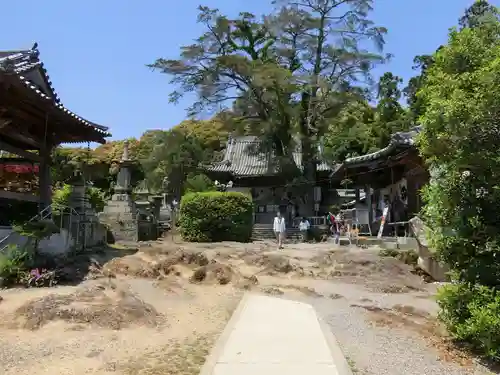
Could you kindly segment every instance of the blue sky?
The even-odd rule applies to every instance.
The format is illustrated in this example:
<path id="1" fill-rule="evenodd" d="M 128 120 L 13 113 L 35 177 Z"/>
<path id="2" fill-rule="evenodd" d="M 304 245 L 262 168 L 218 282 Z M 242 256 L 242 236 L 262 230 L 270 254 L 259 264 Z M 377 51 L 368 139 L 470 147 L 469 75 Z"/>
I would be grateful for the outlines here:
<path id="1" fill-rule="evenodd" d="M 41 55 L 56 90 L 64 105 L 86 119 L 110 127 L 114 139 L 129 137 L 139 137 L 146 129 L 168 129 L 186 118 L 184 110 L 189 103 L 185 102 L 175 106 L 168 103 L 168 94 L 171 90 L 167 76 L 148 70 L 145 65 L 160 57 L 177 58 L 180 46 L 189 43 L 202 32 L 201 25 L 196 24 L 197 8 L 201 0 L 94 0 L 78 1 L 56 0 L 46 1 L 26 0 L 22 1 L 6 1 L 2 6 L 2 21 L 0 25 L 0 50 L 30 48 L 34 41 L 38 42 Z M 415 73 L 411 70 L 413 57 L 419 54 L 430 53 L 446 41 L 449 28 L 457 24 L 458 19 L 474 0 L 376 0 L 372 20 L 389 30 L 385 51 L 394 54 L 392 61 L 375 71 L 376 76 L 389 70 L 407 80 Z M 206 0 L 200 4 L 218 8 L 230 16 L 242 11 L 249 11 L 258 14 L 271 10 L 270 0 Z M 499 6 L 500 0 L 494 0 L 492 4 Z"/>

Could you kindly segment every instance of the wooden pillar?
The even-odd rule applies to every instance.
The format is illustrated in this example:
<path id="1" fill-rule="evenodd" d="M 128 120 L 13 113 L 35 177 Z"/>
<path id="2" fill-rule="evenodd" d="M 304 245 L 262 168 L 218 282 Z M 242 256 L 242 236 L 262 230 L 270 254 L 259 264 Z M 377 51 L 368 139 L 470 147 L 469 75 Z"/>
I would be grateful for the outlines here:
<path id="1" fill-rule="evenodd" d="M 361 189 L 357 188 L 355 190 L 355 200 L 356 204 L 360 202 L 360 190 Z"/>
<path id="2" fill-rule="evenodd" d="M 364 189 L 365 195 L 365 199 L 368 210 L 368 215 L 370 227 L 373 222 L 374 218 L 373 217 L 373 211 L 372 202 L 371 189 L 370 185 L 366 185 Z"/>
<path id="3" fill-rule="evenodd" d="M 47 145 L 41 148 L 40 153 L 41 160 L 40 164 L 39 173 L 39 189 L 40 201 L 39 210 L 41 211 L 45 209 L 52 204 L 51 177 L 51 172 L 50 168 L 51 160 L 51 154 L 52 146 Z"/>

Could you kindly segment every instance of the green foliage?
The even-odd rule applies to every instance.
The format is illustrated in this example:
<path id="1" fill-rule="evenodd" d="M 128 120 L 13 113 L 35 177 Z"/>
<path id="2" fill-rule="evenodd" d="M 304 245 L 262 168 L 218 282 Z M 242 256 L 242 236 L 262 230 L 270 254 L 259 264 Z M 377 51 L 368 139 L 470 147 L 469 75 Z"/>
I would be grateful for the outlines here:
<path id="1" fill-rule="evenodd" d="M 495 23 L 498 22 L 499 17 L 500 13 L 497 7 L 490 4 L 488 0 L 476 0 L 473 5 L 468 8 L 463 16 L 459 19 L 459 24 L 461 28 L 473 28 Z"/>
<path id="2" fill-rule="evenodd" d="M 183 196 L 180 207 L 180 217 L 179 224 L 181 228 L 181 234 L 184 240 L 194 242 L 207 242 L 230 241 L 246 242 L 250 241 L 253 223 L 253 203 L 251 197 L 242 193 L 232 192 L 204 192 L 202 193 L 189 193 Z"/>
<path id="3" fill-rule="evenodd" d="M 72 186 L 68 184 L 64 184 L 61 188 L 57 189 L 54 193 L 52 198 L 53 204 L 53 212 L 55 216 L 59 216 L 64 213 L 69 213 L 66 208 L 70 205 L 70 198 L 72 191 Z M 94 187 L 86 187 L 86 193 L 87 197 L 92 208 L 98 212 L 102 212 L 104 208 L 106 201 L 105 193 L 101 189 Z"/>
<path id="4" fill-rule="evenodd" d="M 381 143 L 375 139 L 372 132 L 374 120 L 374 109 L 364 100 L 358 100 L 348 104 L 340 111 L 338 115 L 331 119 L 326 133 L 324 137 L 324 153 L 326 158 L 332 161 L 340 162 L 349 157 L 363 155 L 376 149 L 377 144 Z"/>
<path id="5" fill-rule="evenodd" d="M 437 297 L 437 301 L 441 309 L 439 316 L 455 339 L 468 342 L 477 350 L 492 359 L 498 359 L 500 356 L 500 294 L 494 289 L 479 285 L 473 286 L 461 283 L 444 286 L 440 289 Z"/>
<path id="6" fill-rule="evenodd" d="M 29 288 L 34 287 L 50 287 L 55 286 L 58 282 L 58 273 L 54 270 L 49 270 L 41 268 L 34 268 L 29 271 L 27 270 L 19 270 L 18 275 L 17 283 L 24 286 Z"/>
<path id="7" fill-rule="evenodd" d="M 53 194 L 52 199 L 52 203 L 53 213 L 57 218 L 65 213 L 68 213 L 66 208 L 68 207 L 71 193 L 72 189 L 71 185 L 65 183 L 61 188 L 57 189 Z"/>
<path id="8" fill-rule="evenodd" d="M 401 78 L 388 72 L 381 76 L 378 84 L 377 97 L 379 101 L 375 109 L 375 114 L 372 126 L 372 138 L 377 148 L 383 148 L 388 145 L 393 133 L 410 129 L 406 112 L 400 104 L 402 93 L 399 86 L 402 82 Z"/>
<path id="9" fill-rule="evenodd" d="M 383 37 L 386 32 L 384 28 L 375 26 L 368 16 L 372 8 L 373 0 L 354 0 L 350 1 L 324 0 L 300 1 L 281 0 L 275 2 L 275 11 L 261 19 L 245 11 L 235 19 L 230 19 L 215 9 L 200 7 L 199 22 L 203 24 L 205 31 L 192 45 L 181 47 L 180 57 L 176 60 L 159 59 L 149 66 L 171 76 L 171 83 L 178 87 L 170 96 L 171 102 L 177 102 L 185 93 L 197 92 L 197 99 L 189 109 L 190 115 L 197 115 L 208 110 L 221 110 L 228 102 L 232 104 L 236 119 L 246 130 L 251 129 L 265 140 L 267 151 L 274 151 L 283 169 L 292 164 L 295 145 L 293 133 L 299 133 L 303 160 L 303 175 L 309 183 L 314 179 L 316 170 L 317 143 L 328 127 L 328 119 L 333 117 L 350 101 L 360 96 L 362 92 L 355 85 L 370 82 L 370 68 L 386 60 L 379 53 L 384 43 Z M 376 52 L 366 51 L 368 41 L 375 41 Z M 292 170 L 289 177 L 295 177 Z M 311 188 L 305 194 L 313 193 Z"/>
<path id="10" fill-rule="evenodd" d="M 9 245 L 0 255 L 0 276 L 3 286 L 8 286 L 17 282 L 20 274 L 28 267 L 32 265 L 33 261 L 33 253 L 24 248 L 21 248 L 15 245 Z"/>
<path id="11" fill-rule="evenodd" d="M 429 228 L 430 243 L 441 259 L 457 272 L 459 280 L 494 287 L 500 285 L 500 264 L 497 260 L 500 255 L 500 187 L 500 155 L 497 148 L 500 143 L 500 133 L 497 120 L 500 116 L 500 23 L 483 27 L 450 32 L 449 43 L 434 54 L 434 62 L 427 72 L 424 85 L 417 95 L 426 101 L 426 110 L 421 119 L 423 130 L 419 142 L 421 152 L 431 169 L 433 180 L 423 193 L 427 204 L 422 217 Z"/>
<path id="12" fill-rule="evenodd" d="M 437 300 L 441 309 L 440 317 L 454 338 L 469 343 L 487 357 L 498 359 L 500 354 L 500 267 L 500 217 L 500 155 L 498 148 L 500 141 L 500 129 L 498 123 L 500 116 L 500 23 L 496 16 L 486 23 L 479 13 L 481 0 L 475 4 L 476 8 L 467 12 L 461 22 L 462 30 L 451 30 L 447 46 L 443 46 L 433 55 L 416 97 L 423 104 L 423 113 L 420 118 L 423 129 L 418 143 L 422 155 L 429 166 L 431 174 L 431 182 L 424 190 L 425 206 L 422 217 L 427 227 L 430 247 L 436 250 L 437 257 L 450 266 L 455 283 L 441 289 Z"/>
<path id="13" fill-rule="evenodd" d="M 101 189 L 94 187 L 88 187 L 86 193 L 89 200 L 89 202 L 92 208 L 98 213 L 103 211 L 106 203 L 106 199 L 105 194 Z"/>
<path id="14" fill-rule="evenodd" d="M 215 191 L 216 189 L 214 182 L 209 179 L 205 174 L 191 174 L 186 180 L 184 187 L 184 191 L 187 193 L 198 192 Z"/>
<path id="15" fill-rule="evenodd" d="M 20 225 L 14 225 L 13 230 L 22 236 L 38 240 L 46 239 L 55 234 L 60 232 L 60 230 L 54 222 L 50 220 L 41 220 L 37 221 L 31 221 L 24 223 Z"/>
<path id="16" fill-rule="evenodd" d="M 424 82 L 426 73 L 428 69 L 432 64 L 434 59 L 433 55 L 419 55 L 414 58 L 413 70 L 419 70 L 420 74 L 411 78 L 403 91 L 406 98 L 409 109 L 408 116 L 408 121 L 411 123 L 416 123 L 418 119 L 425 111 L 425 101 L 421 96 L 417 96 L 417 94 Z"/>
<path id="17" fill-rule="evenodd" d="M 144 168 L 147 174 L 148 186 L 155 190 L 159 190 L 162 186 L 163 179 L 167 177 L 169 181 L 168 192 L 179 198 L 183 193 L 182 189 L 188 175 L 197 172 L 201 164 L 210 161 L 211 157 L 210 149 L 203 146 L 202 142 L 198 138 L 193 136 L 187 131 L 182 129 L 176 128 L 157 136 L 156 143 L 147 159 L 143 161 Z"/>

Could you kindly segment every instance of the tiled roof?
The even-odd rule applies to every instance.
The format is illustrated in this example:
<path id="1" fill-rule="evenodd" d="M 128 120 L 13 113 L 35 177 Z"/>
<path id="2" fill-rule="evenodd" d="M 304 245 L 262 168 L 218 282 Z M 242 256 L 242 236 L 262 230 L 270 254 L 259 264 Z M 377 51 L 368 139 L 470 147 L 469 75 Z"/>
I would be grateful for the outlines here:
<path id="1" fill-rule="evenodd" d="M 111 135 L 107 131 L 107 127 L 90 122 L 80 117 L 63 106 L 53 88 L 47 72 L 39 58 L 39 53 L 36 42 L 32 49 L 28 50 L 10 51 L 0 51 L 0 74 L 14 74 L 20 81 L 24 85 L 38 94 L 43 99 L 52 101 L 55 107 L 69 116 L 72 117 L 82 124 L 92 128 L 104 137 Z"/>
<path id="2" fill-rule="evenodd" d="M 228 139 L 224 157 L 222 161 L 214 164 L 207 168 L 209 171 L 218 172 L 227 172 L 237 176 L 250 176 L 271 175 L 277 173 L 276 168 L 272 162 L 272 153 L 260 152 L 261 141 L 255 136 L 242 136 Z M 293 153 L 293 158 L 298 167 L 302 168 L 302 153 L 298 151 Z M 316 169 L 319 171 L 330 171 L 331 169 L 327 163 L 321 162 Z"/>
<path id="3" fill-rule="evenodd" d="M 358 164 L 363 162 L 375 160 L 381 157 L 387 156 L 397 149 L 403 147 L 410 147 L 414 145 L 416 137 L 421 131 L 421 126 L 417 126 L 406 132 L 399 132 L 395 133 L 391 136 L 391 140 L 388 146 L 382 149 L 369 154 L 364 155 L 350 158 L 348 158 L 344 161 L 344 165 Z"/>

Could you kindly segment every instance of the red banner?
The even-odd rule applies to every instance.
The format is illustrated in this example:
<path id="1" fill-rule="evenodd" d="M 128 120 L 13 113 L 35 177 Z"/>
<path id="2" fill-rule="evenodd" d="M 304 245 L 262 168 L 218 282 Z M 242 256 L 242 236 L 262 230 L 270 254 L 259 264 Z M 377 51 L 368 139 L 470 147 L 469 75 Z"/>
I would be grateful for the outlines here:
<path id="1" fill-rule="evenodd" d="M 39 171 L 39 166 L 37 165 L 27 164 L 1 163 L 0 166 L 0 171 L 3 171 L 13 173 L 21 174 L 34 173 L 38 173 Z"/>

